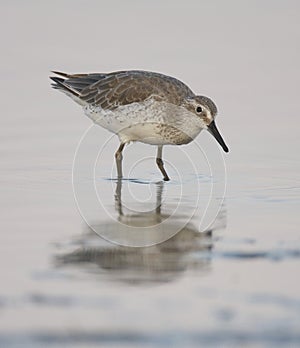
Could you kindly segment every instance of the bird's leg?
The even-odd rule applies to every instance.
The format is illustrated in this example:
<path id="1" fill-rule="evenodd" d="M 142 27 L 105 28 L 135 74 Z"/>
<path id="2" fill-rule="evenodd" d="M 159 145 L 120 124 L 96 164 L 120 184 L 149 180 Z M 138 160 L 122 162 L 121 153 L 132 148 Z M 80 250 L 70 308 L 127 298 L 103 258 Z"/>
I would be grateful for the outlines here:
<path id="1" fill-rule="evenodd" d="M 163 175 L 164 178 L 163 179 L 164 181 L 168 181 L 170 180 L 164 168 L 164 164 L 162 158 L 162 145 L 159 145 L 157 151 L 157 153 L 156 162 L 160 170 Z"/>
<path id="2" fill-rule="evenodd" d="M 116 165 L 117 167 L 117 175 L 119 179 L 123 177 L 122 170 L 122 158 L 123 160 L 122 152 L 124 148 L 125 144 L 126 143 L 121 143 L 118 149 L 115 154 Z"/>

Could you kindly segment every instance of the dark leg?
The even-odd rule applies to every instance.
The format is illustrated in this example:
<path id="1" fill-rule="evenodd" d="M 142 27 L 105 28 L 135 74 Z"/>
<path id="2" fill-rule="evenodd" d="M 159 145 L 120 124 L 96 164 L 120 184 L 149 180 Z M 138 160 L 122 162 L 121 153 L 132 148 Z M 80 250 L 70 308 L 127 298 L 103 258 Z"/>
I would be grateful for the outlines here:
<path id="1" fill-rule="evenodd" d="M 124 148 L 125 144 L 126 143 L 121 143 L 118 149 L 115 154 L 115 157 L 117 169 L 117 174 L 118 178 L 122 178 L 123 177 L 122 170 L 122 158 L 123 160 L 122 152 Z"/>
<path id="2" fill-rule="evenodd" d="M 163 179 L 164 181 L 168 181 L 170 180 L 164 168 L 164 164 L 162 158 L 162 145 L 159 145 L 158 148 L 157 153 L 156 162 L 160 170 L 163 175 L 164 178 Z"/>

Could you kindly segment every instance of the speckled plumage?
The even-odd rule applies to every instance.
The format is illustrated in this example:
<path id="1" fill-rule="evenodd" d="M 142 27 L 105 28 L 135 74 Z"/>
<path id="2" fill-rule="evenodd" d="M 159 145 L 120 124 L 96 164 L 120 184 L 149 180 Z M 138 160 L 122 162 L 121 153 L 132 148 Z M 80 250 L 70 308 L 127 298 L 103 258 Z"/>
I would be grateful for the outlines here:
<path id="1" fill-rule="evenodd" d="M 121 71 L 109 73 L 71 74 L 53 72 L 61 77 L 50 77 L 54 82 L 53 87 L 62 91 L 82 106 L 86 115 L 96 123 L 118 135 L 121 143 L 121 152 L 125 144 L 131 141 L 138 141 L 158 146 L 160 156 L 162 146 L 167 144 L 178 145 L 189 143 L 199 134 L 202 129 L 208 129 L 210 124 L 214 127 L 214 135 L 225 151 L 229 151 L 213 123 L 217 113 L 217 108 L 211 99 L 203 96 L 196 96 L 189 87 L 175 78 L 158 73 L 138 70 L 134 71 Z M 158 164 L 167 181 L 167 176 L 163 168 Z"/>

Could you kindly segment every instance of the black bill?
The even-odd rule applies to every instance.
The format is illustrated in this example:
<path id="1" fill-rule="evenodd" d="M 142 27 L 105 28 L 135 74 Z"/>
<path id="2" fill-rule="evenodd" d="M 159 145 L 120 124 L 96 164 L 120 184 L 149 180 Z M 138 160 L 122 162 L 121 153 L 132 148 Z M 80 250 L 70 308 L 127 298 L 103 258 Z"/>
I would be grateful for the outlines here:
<path id="1" fill-rule="evenodd" d="M 214 137 L 221 146 L 225 152 L 229 152 L 229 150 L 224 141 L 218 130 L 214 121 L 212 121 L 208 127 L 208 130 Z"/>

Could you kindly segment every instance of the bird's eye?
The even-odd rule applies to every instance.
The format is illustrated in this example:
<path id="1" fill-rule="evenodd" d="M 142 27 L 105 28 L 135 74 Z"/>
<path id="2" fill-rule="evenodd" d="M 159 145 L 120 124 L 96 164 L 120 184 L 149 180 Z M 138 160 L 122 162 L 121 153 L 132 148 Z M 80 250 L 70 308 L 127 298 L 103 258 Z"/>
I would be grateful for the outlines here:
<path id="1" fill-rule="evenodd" d="M 203 111 L 202 108 L 203 107 L 198 106 L 196 109 L 197 113 L 201 113 Z"/>

